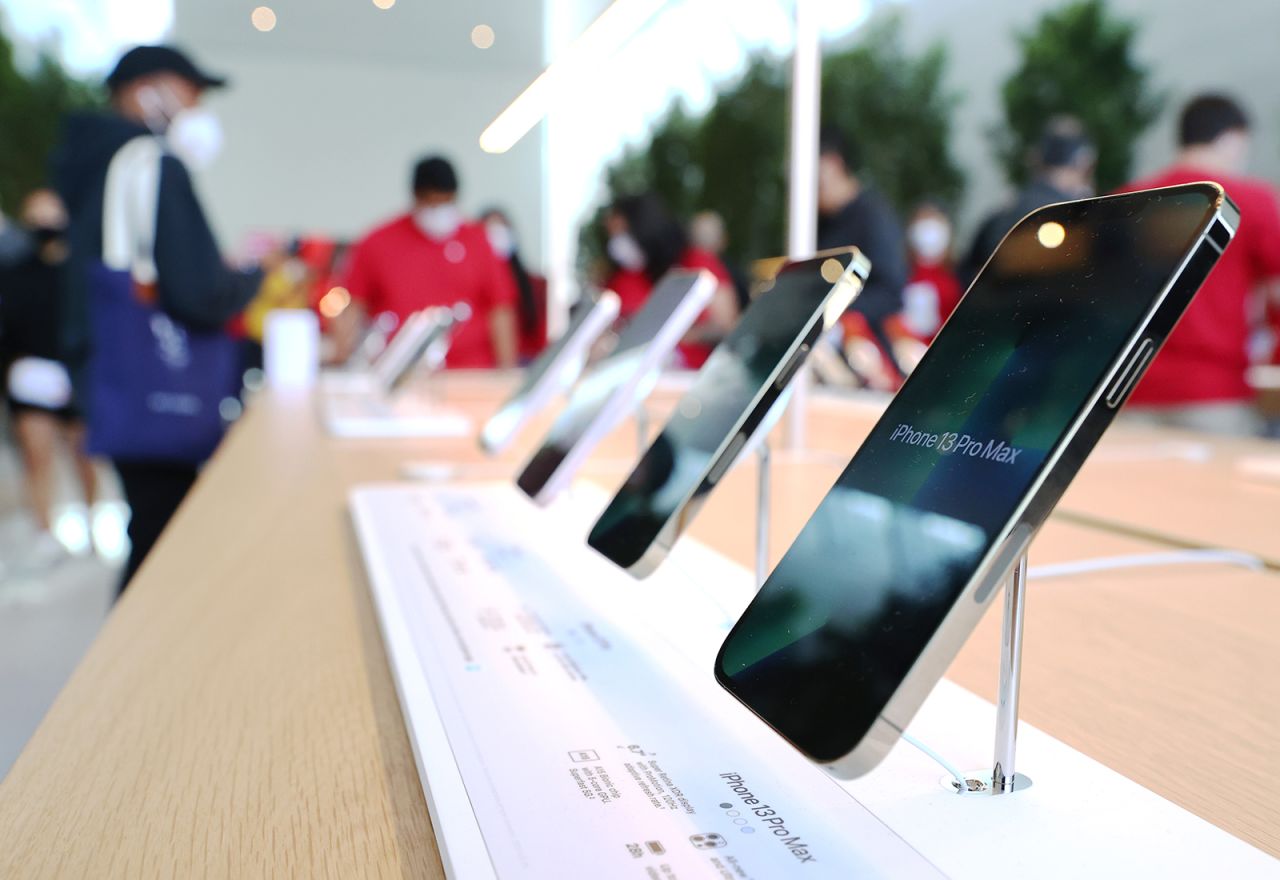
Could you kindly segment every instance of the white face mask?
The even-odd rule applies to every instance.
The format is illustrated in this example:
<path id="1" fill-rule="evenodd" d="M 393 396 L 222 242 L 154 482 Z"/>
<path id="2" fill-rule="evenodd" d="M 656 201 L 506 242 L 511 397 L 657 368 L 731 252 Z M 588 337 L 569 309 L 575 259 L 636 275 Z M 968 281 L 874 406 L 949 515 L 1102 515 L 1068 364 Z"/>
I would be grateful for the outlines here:
<path id="1" fill-rule="evenodd" d="M 505 260 L 509 260 L 515 251 L 516 244 L 514 235 L 510 227 L 500 221 L 492 221 L 486 224 L 486 231 L 489 242 L 496 255 Z"/>
<path id="2" fill-rule="evenodd" d="M 929 264 L 940 262 L 945 256 L 950 243 L 950 230 L 947 222 L 937 217 L 926 217 L 915 222 L 908 228 L 908 240 L 913 250 L 921 261 Z"/>
<path id="3" fill-rule="evenodd" d="M 646 258 L 644 252 L 634 238 L 628 233 L 620 233 L 610 237 L 607 243 L 606 248 L 609 257 L 622 268 L 633 271 L 638 271 L 644 268 L 646 264 Z"/>
<path id="4" fill-rule="evenodd" d="M 415 221 L 423 233 L 429 237 L 438 240 L 445 240 L 453 236 L 461 224 L 462 220 L 461 213 L 456 204 L 448 203 L 418 209 L 414 215 Z"/>
<path id="5" fill-rule="evenodd" d="M 197 170 L 205 168 L 212 164 L 220 153 L 224 142 L 223 132 L 217 116 L 207 109 L 197 107 L 182 109 L 174 116 L 168 127 L 165 136 L 170 150 L 189 167 Z"/>

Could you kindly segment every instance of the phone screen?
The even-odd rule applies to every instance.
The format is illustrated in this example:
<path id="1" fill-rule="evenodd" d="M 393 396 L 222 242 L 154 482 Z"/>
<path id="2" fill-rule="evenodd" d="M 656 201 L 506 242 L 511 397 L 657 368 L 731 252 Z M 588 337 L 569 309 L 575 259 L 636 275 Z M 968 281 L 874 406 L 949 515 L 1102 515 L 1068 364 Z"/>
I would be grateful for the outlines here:
<path id="1" fill-rule="evenodd" d="M 603 307 L 599 302 L 588 301 L 571 316 L 569 325 L 559 339 L 546 348 L 525 370 L 519 387 L 487 423 L 484 430 L 484 437 L 502 438 L 509 434 L 513 426 L 520 418 L 529 396 L 555 366 L 567 371 L 569 364 L 559 364 L 560 354 L 577 341 L 578 334 L 582 333 L 596 310 Z"/>
<path id="2" fill-rule="evenodd" d="M 575 388 L 566 407 L 556 419 L 546 439 L 518 477 L 517 484 L 527 495 L 536 496 L 559 467 L 569 452 L 582 438 L 615 392 L 627 382 L 636 378 L 636 372 L 646 359 L 646 349 L 666 326 L 701 279 L 697 272 L 672 272 L 665 276 L 654 288 L 641 308 L 618 334 L 612 351 L 591 367 Z"/>
<path id="3" fill-rule="evenodd" d="M 447 353 L 455 327 L 459 322 L 448 308 L 428 309 L 424 314 L 424 319 L 429 325 L 409 356 L 401 363 L 392 375 L 387 386 L 389 392 L 397 391 L 403 386 L 416 367 L 428 353 L 435 353 L 431 369 L 437 368 Z"/>
<path id="4" fill-rule="evenodd" d="M 824 313 L 833 321 L 845 310 L 862 285 L 860 279 L 848 271 L 855 252 L 850 251 L 786 265 L 744 313 L 735 329 L 713 352 L 653 445 L 649 448 L 590 533 L 589 544 L 619 565 L 628 568 L 636 564 L 704 481 L 719 452 L 733 440 L 770 382 L 803 343 L 812 344 L 825 328 Z"/>
<path id="5" fill-rule="evenodd" d="M 812 759 L 829 763 L 847 754 L 861 742 L 968 584 L 981 560 L 1012 520 L 1046 461 L 1065 438 L 1210 220 L 1216 207 L 1217 189 L 1199 186 L 1054 206 L 1035 213 L 1010 232 L 917 367 L 724 642 L 715 669 L 721 683 Z"/>

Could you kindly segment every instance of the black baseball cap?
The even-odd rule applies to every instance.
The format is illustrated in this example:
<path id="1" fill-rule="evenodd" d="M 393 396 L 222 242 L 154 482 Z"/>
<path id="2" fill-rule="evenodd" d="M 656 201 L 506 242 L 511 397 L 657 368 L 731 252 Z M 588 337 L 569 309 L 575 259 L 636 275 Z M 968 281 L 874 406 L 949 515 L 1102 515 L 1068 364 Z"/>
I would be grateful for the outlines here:
<path id="1" fill-rule="evenodd" d="M 201 88 L 221 88 L 227 84 L 226 78 L 213 75 L 199 69 L 187 55 L 175 47 L 162 45 L 143 45 L 131 49 L 123 55 L 105 81 L 106 88 L 114 92 L 128 83 L 141 77 L 164 72 L 176 74 Z"/>

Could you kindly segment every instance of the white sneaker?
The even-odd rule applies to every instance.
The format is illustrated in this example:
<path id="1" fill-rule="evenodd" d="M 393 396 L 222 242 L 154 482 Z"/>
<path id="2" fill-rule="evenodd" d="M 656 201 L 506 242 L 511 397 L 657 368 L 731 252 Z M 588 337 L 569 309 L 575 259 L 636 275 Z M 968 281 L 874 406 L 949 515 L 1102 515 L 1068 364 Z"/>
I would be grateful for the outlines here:
<path id="1" fill-rule="evenodd" d="M 22 560 L 22 567 L 29 571 L 38 571 L 51 568 L 71 558 L 71 552 L 51 532 L 41 531 L 31 542 L 27 551 Z"/>

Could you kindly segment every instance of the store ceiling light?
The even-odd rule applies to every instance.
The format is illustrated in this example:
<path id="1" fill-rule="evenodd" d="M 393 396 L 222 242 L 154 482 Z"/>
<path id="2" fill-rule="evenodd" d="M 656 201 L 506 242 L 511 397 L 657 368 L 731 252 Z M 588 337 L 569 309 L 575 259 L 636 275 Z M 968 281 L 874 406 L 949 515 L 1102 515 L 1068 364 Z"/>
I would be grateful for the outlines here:
<path id="1" fill-rule="evenodd" d="M 259 31 L 264 33 L 273 30 L 277 22 L 277 18 L 276 14 L 272 8 L 265 6 L 260 6 L 252 10 L 250 18 L 252 25 Z"/>
<path id="2" fill-rule="evenodd" d="M 591 77 L 592 71 L 608 64 L 614 55 L 668 0 L 614 0 L 567 48 L 558 59 L 550 65 L 493 120 L 480 135 L 480 148 L 491 153 L 504 153 L 534 127 L 573 86 L 579 77 Z"/>
<path id="3" fill-rule="evenodd" d="M 486 24 L 479 24 L 474 27 L 471 32 L 471 42 L 476 48 L 485 49 L 492 47 L 495 41 L 495 34 L 493 28 Z"/>
<path id="4" fill-rule="evenodd" d="M 390 10 L 395 4 L 396 0 L 372 0 L 373 4 L 378 8 L 382 10 Z"/>

